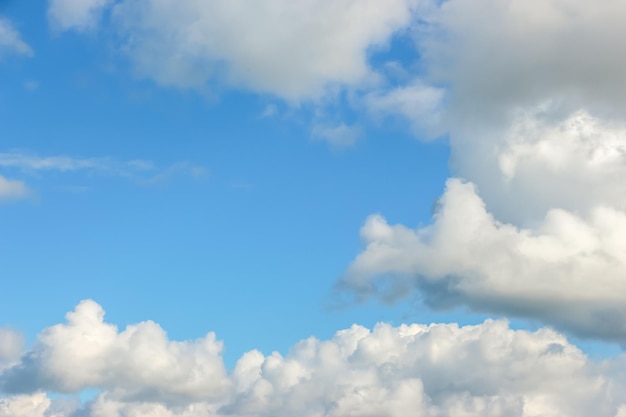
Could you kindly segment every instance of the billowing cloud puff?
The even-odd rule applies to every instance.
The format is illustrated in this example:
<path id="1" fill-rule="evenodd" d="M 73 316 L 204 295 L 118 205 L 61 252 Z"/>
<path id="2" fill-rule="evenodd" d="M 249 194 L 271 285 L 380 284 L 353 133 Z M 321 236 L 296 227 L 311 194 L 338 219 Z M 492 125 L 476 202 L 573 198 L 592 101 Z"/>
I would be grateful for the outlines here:
<path id="1" fill-rule="evenodd" d="M 625 361 L 623 357 L 600 363 L 591 361 L 562 335 L 546 328 L 533 332 L 510 329 L 505 321 L 489 320 L 479 325 L 460 327 L 455 324 L 411 325 L 392 326 L 380 323 L 372 330 L 356 325 L 338 332 L 329 340 L 307 339 L 298 343 L 284 356 L 278 353 L 266 356 L 256 350 L 243 354 L 229 375 L 225 374 L 219 353 L 221 347 L 212 334 L 195 342 L 168 341 L 158 325 L 148 322 L 130 326 L 122 332 L 102 321 L 103 310 L 93 301 L 84 301 L 67 316 L 68 322 L 44 329 L 34 347 L 24 355 L 20 363 L 0 376 L 5 391 L 33 391 L 0 399 L 0 416 L 132 417 L 269 416 L 394 417 L 416 416 L 433 417 L 463 416 L 468 417 L 589 417 L 623 417 L 626 401 Z M 94 400 L 74 409 L 39 392 L 43 389 L 54 392 L 78 392 L 87 386 L 102 391 Z"/>
<path id="2" fill-rule="evenodd" d="M 21 362 L 3 373 L 0 379 L 2 390 L 9 392 L 28 392 L 40 390 L 49 390 L 64 393 L 78 392 L 90 388 L 101 388 L 110 390 L 116 398 L 144 400 L 156 398 L 172 402 L 197 398 L 207 399 L 221 396 L 228 390 L 229 384 L 220 354 L 222 346 L 213 333 L 192 342 L 170 342 L 161 328 L 153 322 L 144 322 L 128 327 L 120 333 L 114 325 L 103 322 L 104 310 L 92 301 L 83 301 L 74 311 L 67 314 L 67 322 L 45 329 L 40 335 L 37 344 L 23 356 Z"/>
<path id="3" fill-rule="evenodd" d="M 340 285 L 363 297 L 374 296 L 389 301 L 413 295 L 418 291 L 429 305 L 436 307 L 467 306 L 478 311 L 542 319 L 548 323 L 581 335 L 626 342 L 626 251 L 626 213 L 609 207 L 596 206 L 588 217 L 582 218 L 568 211 L 557 209 L 549 211 L 542 224 L 532 229 L 521 229 L 509 224 L 500 223 L 490 214 L 472 184 L 453 179 L 448 181 L 446 192 L 440 201 L 433 225 L 415 230 L 400 225 L 390 226 L 380 215 L 370 216 L 361 231 L 366 247 L 347 270 Z"/>
<path id="4" fill-rule="evenodd" d="M 626 123 L 594 116 L 583 110 L 554 119 L 550 116 L 550 109 L 543 110 L 539 107 L 517 114 L 506 128 L 487 128 L 470 133 L 468 129 L 460 131 L 452 139 L 452 166 L 456 174 L 477 184 L 486 203 L 497 218 L 523 225 L 536 224 L 551 209 L 564 209 L 584 216 L 588 215 L 599 205 L 612 207 L 618 210 L 626 210 L 626 190 L 623 186 L 623 180 L 626 176 Z"/>

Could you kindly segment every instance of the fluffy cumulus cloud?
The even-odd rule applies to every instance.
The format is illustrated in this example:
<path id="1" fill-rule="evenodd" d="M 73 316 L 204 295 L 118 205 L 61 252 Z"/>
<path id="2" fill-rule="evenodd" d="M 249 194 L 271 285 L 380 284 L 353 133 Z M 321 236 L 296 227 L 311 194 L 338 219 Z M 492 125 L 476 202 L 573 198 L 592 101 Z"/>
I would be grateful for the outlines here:
<path id="1" fill-rule="evenodd" d="M 11 21 L 1 16 L 0 17 L 0 58 L 7 53 L 15 53 L 21 55 L 31 56 L 33 52 L 30 46 L 22 39 L 20 34 Z"/>
<path id="2" fill-rule="evenodd" d="M 220 355 L 222 345 L 212 333 L 193 342 L 170 342 L 162 328 L 152 322 L 144 322 L 127 328 L 120 333 L 114 325 L 103 322 L 104 312 L 100 306 L 92 301 L 84 301 L 72 312 L 67 314 L 67 322 L 48 328 L 41 333 L 37 345 L 23 356 L 20 363 L 4 372 L 0 378 L 2 390 L 9 392 L 27 392 L 44 389 L 65 393 L 77 392 L 89 388 L 108 388 L 116 398 L 143 401 L 156 398 L 174 402 L 185 400 L 218 397 L 228 390 L 228 382 Z"/>
<path id="3" fill-rule="evenodd" d="M 626 192 L 622 182 L 626 175 L 626 116 L 624 110 L 626 58 L 619 51 L 626 38 L 620 20 L 626 13 L 626 2 L 607 0 L 592 3 L 580 0 L 514 0 L 500 3 L 488 0 L 451 0 L 434 5 L 414 29 L 424 75 L 419 76 L 423 91 L 440 91 L 427 84 L 445 86 L 441 102 L 433 93 L 423 107 L 440 110 L 441 128 L 449 133 L 452 175 L 431 226 L 420 228 L 389 225 L 380 214 L 369 217 L 362 229 L 365 247 L 349 267 L 338 286 L 360 299 L 373 297 L 385 302 L 416 296 L 435 308 L 462 306 L 479 311 L 537 319 L 575 334 L 626 343 L 626 296 Z M 424 114 L 418 109 L 404 112 L 403 97 L 411 97 L 414 80 L 392 92 L 374 97 L 379 109 L 403 115 L 418 126 L 423 126 Z"/>
<path id="4" fill-rule="evenodd" d="M 223 0 L 209 2 L 193 0 L 121 0 L 111 8 L 111 23 L 140 76 L 149 77 L 164 85 L 188 88 L 202 88 L 212 81 L 272 94 L 291 100 L 319 97 L 337 85 L 357 85 L 371 81 L 375 76 L 368 64 L 368 54 L 371 48 L 381 47 L 388 43 L 393 34 L 409 25 L 416 0 L 389 0 L 383 4 L 376 0 L 311 0 L 295 2 L 288 0 L 255 1 Z M 91 26 L 97 11 L 110 1 L 89 1 L 51 0 L 50 15 L 64 28 Z"/>
<path id="5" fill-rule="evenodd" d="M 438 308 L 465 305 L 479 311 L 540 318 L 551 324 L 583 336 L 604 338 L 626 344 L 626 257 L 624 237 L 626 233 L 626 213 L 613 208 L 598 206 L 585 218 L 561 209 L 550 210 L 541 224 L 533 229 L 526 229 L 499 222 L 487 210 L 474 185 L 457 180 L 449 180 L 446 192 L 440 201 L 433 225 L 415 230 L 399 225 L 391 226 L 380 216 L 371 216 L 360 231 L 367 247 L 355 260 L 346 273 L 341 284 L 349 287 L 362 297 L 374 295 L 389 301 L 412 295 L 418 289 L 428 304 Z"/>
<path id="6" fill-rule="evenodd" d="M 625 357 L 603 362 L 591 361 L 562 335 L 546 328 L 533 332 L 510 329 L 505 321 L 487 321 L 479 325 L 460 327 L 454 324 L 412 325 L 393 326 L 381 323 L 371 330 L 357 325 L 338 332 L 329 340 L 307 339 L 295 344 L 285 356 L 275 353 L 266 356 L 256 350 L 244 354 L 227 375 L 220 356 L 221 345 L 212 334 L 196 341 L 178 342 L 168 340 L 159 325 L 149 322 L 139 323 L 121 331 L 104 321 L 102 308 L 92 301 L 84 301 L 67 316 L 67 322 L 45 329 L 34 346 L 23 355 L 19 363 L 0 374 L 3 390 L 17 393 L 0 398 L 0 416 L 115 417 L 298 416 L 365 417 L 369 416 L 482 417 L 589 417 L 623 417 L 626 402 Z M 101 390 L 97 397 L 81 406 L 58 398 L 50 398 L 40 390 L 75 394 L 86 387 Z"/>

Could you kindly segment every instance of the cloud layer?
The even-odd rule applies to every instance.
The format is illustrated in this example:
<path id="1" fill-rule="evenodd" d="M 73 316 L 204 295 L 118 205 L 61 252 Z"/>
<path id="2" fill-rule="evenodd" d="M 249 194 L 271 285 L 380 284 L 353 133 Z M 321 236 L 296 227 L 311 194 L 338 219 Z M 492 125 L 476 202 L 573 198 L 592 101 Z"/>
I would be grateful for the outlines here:
<path id="1" fill-rule="evenodd" d="M 15 393 L 0 400 L 0 417 L 63 415 L 99 417 L 138 416 L 311 416 L 419 416 L 562 417 L 623 417 L 626 410 L 625 379 L 626 361 L 623 357 L 600 363 L 590 361 L 562 335 L 548 329 L 532 332 L 510 329 L 505 321 L 487 321 L 479 325 L 462 327 L 452 324 L 390 326 L 382 323 L 371 330 L 358 326 L 340 331 L 330 340 L 306 339 L 293 346 L 286 356 L 276 353 L 266 356 L 256 350 L 243 354 L 230 374 L 226 373 L 220 354 L 223 346 L 212 333 L 195 341 L 176 342 L 168 340 L 166 334 L 155 322 L 145 322 L 128 326 L 123 332 L 103 320 L 103 309 L 93 301 L 83 301 L 67 317 L 67 322 L 44 329 L 34 346 L 22 355 L 20 362 L 0 375 L 3 391 Z M 76 394 L 86 388 L 101 390 L 96 398 L 81 407 L 49 398 L 38 390 Z M 0 336 L 0 352 L 13 343 Z"/>
<path id="2" fill-rule="evenodd" d="M 1 16 L 0 17 L 0 58 L 7 53 L 13 53 L 28 56 L 32 56 L 33 52 L 30 46 L 22 39 L 20 34 L 16 29 L 11 21 Z"/>

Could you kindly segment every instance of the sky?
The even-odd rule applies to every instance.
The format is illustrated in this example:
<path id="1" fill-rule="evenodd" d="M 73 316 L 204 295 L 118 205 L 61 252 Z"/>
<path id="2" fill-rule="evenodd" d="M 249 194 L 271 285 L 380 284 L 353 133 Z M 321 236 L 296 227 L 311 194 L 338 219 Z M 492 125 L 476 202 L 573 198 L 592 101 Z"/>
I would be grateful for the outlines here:
<path id="1" fill-rule="evenodd" d="M 625 2 L 618 0 L 55 0 L 36 2 L 0 0 L 0 417 L 625 417 L 626 413 L 626 95 Z"/>

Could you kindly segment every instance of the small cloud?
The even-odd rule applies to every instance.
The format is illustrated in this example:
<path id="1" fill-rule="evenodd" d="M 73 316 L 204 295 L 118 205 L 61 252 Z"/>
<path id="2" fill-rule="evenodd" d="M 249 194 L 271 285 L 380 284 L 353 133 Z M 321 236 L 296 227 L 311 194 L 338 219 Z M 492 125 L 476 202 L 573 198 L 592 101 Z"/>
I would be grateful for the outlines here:
<path id="1" fill-rule="evenodd" d="M 4 51 L 26 56 L 33 56 L 33 50 L 27 43 L 22 40 L 20 33 L 16 30 L 11 22 L 7 18 L 0 17 L 0 56 L 4 55 Z"/>
<path id="2" fill-rule="evenodd" d="M 0 153 L 0 167 L 7 171 L 15 171 L 38 178 L 44 173 L 51 172 L 70 174 L 77 174 L 82 173 L 88 176 L 97 175 L 104 177 L 115 177 L 124 178 L 140 185 L 149 185 L 168 182 L 174 177 L 184 177 L 202 181 L 208 177 L 208 172 L 205 168 L 186 161 L 176 162 L 164 168 L 160 168 L 152 161 L 140 159 L 136 159 L 125 161 L 109 157 L 78 158 L 64 155 L 56 156 L 42 156 L 16 151 Z M 4 179 L 0 177 L 4 182 L 0 181 L 0 199 L 15 198 L 22 198 L 28 194 L 28 189 L 22 182 Z M 92 189 L 88 186 L 65 186 L 56 187 L 58 191 L 73 193 L 83 193 Z"/>
<path id="3" fill-rule="evenodd" d="M 18 200 L 26 198 L 30 195 L 30 191 L 24 182 L 17 180 L 13 180 L 0 176 L 0 201 L 14 200 Z"/>
<path id="4" fill-rule="evenodd" d="M 31 80 L 29 80 L 24 82 L 23 86 L 26 91 L 33 92 L 39 89 L 39 84 L 37 81 Z"/>
<path id="5" fill-rule="evenodd" d="M 252 184 L 248 182 L 244 181 L 234 180 L 235 181 L 230 181 L 228 185 L 232 188 L 234 189 L 247 190 L 252 188 Z"/>
<path id="6" fill-rule="evenodd" d="M 168 183 L 175 177 L 189 177 L 196 180 L 206 180 L 209 175 L 208 171 L 204 168 L 200 166 L 194 165 L 188 162 L 179 162 L 169 166 L 147 179 L 138 181 L 143 185 L 152 185 Z"/>
<path id="7" fill-rule="evenodd" d="M 79 1 L 71 0 L 50 0 L 48 12 L 48 18 L 52 27 L 59 30 L 75 30 L 81 32 L 93 30 L 97 28 L 103 13 L 108 6 L 112 4 L 112 0 L 83 0 Z"/>
<path id="8" fill-rule="evenodd" d="M 334 148 L 343 148 L 353 146 L 360 136 L 360 130 L 355 126 L 350 126 L 343 123 L 336 125 L 332 125 L 318 124 L 313 127 L 311 134 L 314 140 L 321 140 L 326 142 Z"/>
<path id="9" fill-rule="evenodd" d="M 264 109 L 260 115 L 260 118 L 267 118 L 275 116 L 278 112 L 278 107 L 274 104 L 268 104 Z"/>
<path id="10" fill-rule="evenodd" d="M 408 121 L 414 134 L 424 139 L 434 139 L 443 133 L 443 117 L 442 104 L 445 98 L 445 91 L 440 88 L 424 84 L 419 81 L 415 81 L 411 84 L 394 88 L 390 90 L 370 93 L 365 96 L 365 105 L 370 114 L 375 118 L 388 117 L 399 117 Z"/>
<path id="11" fill-rule="evenodd" d="M 56 188 L 58 191 L 71 194 L 82 194 L 91 191 L 91 187 L 86 186 L 82 185 L 64 185 Z"/>

